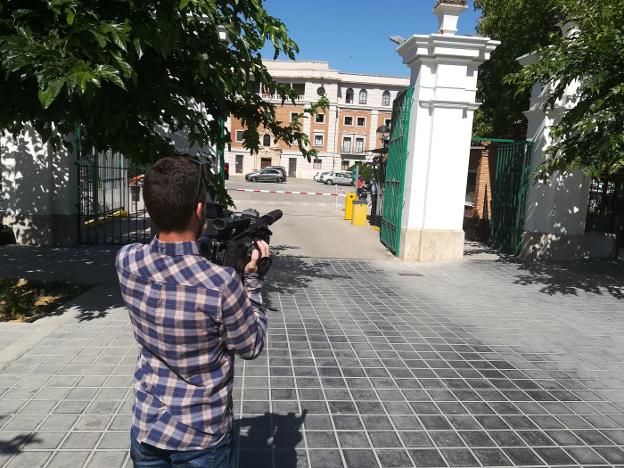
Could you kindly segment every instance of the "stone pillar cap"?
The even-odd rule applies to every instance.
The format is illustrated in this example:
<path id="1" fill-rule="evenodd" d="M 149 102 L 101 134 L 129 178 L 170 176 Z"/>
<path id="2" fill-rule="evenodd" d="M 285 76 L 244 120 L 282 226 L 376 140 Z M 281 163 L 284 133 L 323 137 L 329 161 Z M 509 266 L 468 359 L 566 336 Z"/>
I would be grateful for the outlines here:
<path id="1" fill-rule="evenodd" d="M 467 4 L 467 0 L 437 0 L 433 12 L 438 16 L 439 22 L 439 33 L 443 34 L 454 35 L 457 31 L 457 26 L 459 15 L 468 8 Z"/>

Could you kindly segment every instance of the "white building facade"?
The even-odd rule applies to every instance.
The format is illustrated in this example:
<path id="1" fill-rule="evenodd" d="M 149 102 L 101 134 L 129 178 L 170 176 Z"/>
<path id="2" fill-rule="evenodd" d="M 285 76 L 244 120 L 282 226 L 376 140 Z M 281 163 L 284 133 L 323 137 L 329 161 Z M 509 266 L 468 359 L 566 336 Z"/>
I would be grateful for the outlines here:
<path id="1" fill-rule="evenodd" d="M 265 99 L 276 103 L 277 119 L 286 122 L 291 121 L 294 115 L 302 112 L 304 108 L 324 95 L 329 99 L 329 109 L 313 117 L 306 116 L 302 129 L 310 137 L 310 146 L 318 150 L 318 156 L 310 162 L 304 159 L 296 146 L 289 146 L 281 142 L 275 143 L 268 132 L 260 132 L 261 151 L 253 155 L 242 145 L 242 134 L 245 129 L 237 119 L 228 118 L 227 126 L 232 136 L 231 147 L 225 151 L 225 162 L 229 164 L 230 175 L 242 175 L 269 165 L 284 166 L 290 177 L 311 178 L 317 171 L 333 171 L 346 170 L 355 164 L 361 164 L 370 160 L 372 150 L 383 145 L 376 131 L 379 126 L 389 123 L 392 117 L 392 106 L 395 96 L 409 86 L 409 78 L 344 73 L 330 69 L 327 62 L 305 61 L 265 61 L 268 70 L 277 82 L 290 84 L 300 95 L 295 104 L 287 103 L 282 105 L 278 96 L 264 95 Z"/>

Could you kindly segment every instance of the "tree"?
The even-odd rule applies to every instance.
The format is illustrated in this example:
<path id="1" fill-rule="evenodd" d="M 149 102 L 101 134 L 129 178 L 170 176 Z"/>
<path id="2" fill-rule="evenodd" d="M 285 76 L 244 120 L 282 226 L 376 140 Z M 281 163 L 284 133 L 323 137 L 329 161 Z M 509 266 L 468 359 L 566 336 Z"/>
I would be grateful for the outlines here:
<path id="1" fill-rule="evenodd" d="M 522 139 L 526 136 L 526 119 L 523 113 L 529 106 L 530 90 L 524 89 L 518 93 L 518 87 L 506 80 L 508 76 L 519 71 L 521 67 L 516 60 L 520 56 L 535 50 L 550 43 L 551 33 L 557 29 L 556 23 L 560 20 L 559 0 L 474 0 L 475 8 L 481 9 L 483 16 L 476 28 L 480 34 L 501 41 L 501 45 L 493 52 L 491 59 L 479 68 L 478 99 L 482 104 L 475 114 L 473 132 L 475 136 Z"/>
<path id="2" fill-rule="evenodd" d="M 604 0 L 597 2 L 590 0 L 561 0 L 563 17 L 577 25 L 578 31 L 566 38 L 559 33 L 551 36 L 550 45 L 537 50 L 537 61 L 514 75 L 511 82 L 519 86 L 519 90 L 527 90 L 535 83 L 540 83 L 553 91 L 545 106 L 547 111 L 561 105 L 560 100 L 568 86 L 575 83 L 579 86 L 575 99 L 561 119 L 552 129 L 553 144 L 548 150 L 549 157 L 541 167 L 538 175 L 544 179 L 555 171 L 570 171 L 579 170 L 595 177 L 605 177 L 624 176 L 624 54 L 624 0 Z"/>
<path id="3" fill-rule="evenodd" d="M 299 147 L 304 156 L 314 156 L 300 122 L 281 122 L 276 119 L 275 105 L 263 99 L 258 91 L 261 85 L 282 97 L 282 103 L 295 100 L 297 93 L 287 86 L 275 82 L 262 62 L 260 50 L 267 41 L 273 46 L 276 57 L 280 52 L 292 59 L 298 51 L 284 24 L 267 13 L 261 0 L 4 0 L 0 5 L 0 128 L 16 134 L 22 130 L 26 122 L 32 125 L 46 141 L 58 144 L 80 124 L 83 136 L 82 145 L 99 151 L 108 150 L 118 151 L 142 164 L 173 153 L 173 145 L 165 133 L 183 131 L 195 144 L 230 143 L 230 133 L 221 134 L 219 120 L 233 115 L 245 124 L 244 145 L 253 151 L 259 150 L 258 127 L 269 129 L 274 138 Z M 327 104 L 323 99 L 305 110 L 310 114 Z M 219 28 L 225 27 L 230 43 L 218 39 Z"/>

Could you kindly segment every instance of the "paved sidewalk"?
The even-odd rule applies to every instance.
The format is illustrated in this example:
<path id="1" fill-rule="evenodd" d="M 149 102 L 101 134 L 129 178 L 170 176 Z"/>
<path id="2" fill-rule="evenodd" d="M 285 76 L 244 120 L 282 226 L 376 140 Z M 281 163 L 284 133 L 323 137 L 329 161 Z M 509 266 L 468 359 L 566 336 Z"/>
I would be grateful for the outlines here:
<path id="1" fill-rule="evenodd" d="M 522 265 L 473 250 L 467 262 L 441 265 L 405 265 L 400 263 L 280 257 L 266 298 L 269 305 L 269 341 L 260 359 L 238 363 L 235 391 L 239 467 L 322 467 L 502 466 L 509 465 L 540 466 L 624 465 L 624 266 L 621 262 L 564 266 Z M 96 288 L 83 308 L 67 314 L 59 325 L 0 372 L 0 466 L 87 466 L 100 467 L 130 466 L 127 450 L 132 396 L 130 386 L 136 351 L 126 313 L 105 284 L 99 297 Z"/>

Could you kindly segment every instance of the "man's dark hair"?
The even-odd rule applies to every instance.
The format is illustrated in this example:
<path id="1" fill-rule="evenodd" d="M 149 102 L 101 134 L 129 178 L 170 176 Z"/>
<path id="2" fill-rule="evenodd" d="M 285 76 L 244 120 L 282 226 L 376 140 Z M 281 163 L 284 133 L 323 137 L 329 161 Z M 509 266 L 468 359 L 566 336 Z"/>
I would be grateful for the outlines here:
<path id="1" fill-rule="evenodd" d="M 144 199 L 147 210 L 153 222 L 160 231 L 170 231 L 179 232 L 185 229 L 193 212 L 197 205 L 201 174 L 199 165 L 186 157 L 168 157 L 158 160 L 146 173 L 144 179 Z"/>

